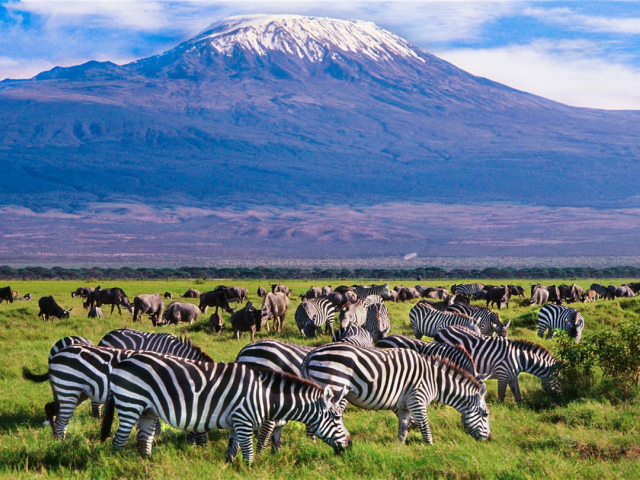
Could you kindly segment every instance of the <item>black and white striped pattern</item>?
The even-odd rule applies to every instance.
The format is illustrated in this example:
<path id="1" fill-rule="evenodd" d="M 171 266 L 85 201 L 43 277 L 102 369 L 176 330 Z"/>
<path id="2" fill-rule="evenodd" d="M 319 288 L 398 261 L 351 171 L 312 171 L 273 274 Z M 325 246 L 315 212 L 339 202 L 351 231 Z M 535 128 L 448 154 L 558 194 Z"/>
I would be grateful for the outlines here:
<path id="1" fill-rule="evenodd" d="M 473 359 L 477 370 L 479 374 L 486 374 L 498 380 L 498 398 L 500 402 L 504 401 L 506 386 L 509 385 L 517 402 L 521 402 L 522 398 L 518 381 L 518 375 L 523 372 L 538 376 L 543 380 L 543 388 L 547 391 L 557 391 L 556 360 L 550 352 L 540 345 L 522 340 L 509 340 L 498 337 L 490 337 L 475 333 L 465 328 L 454 326 L 442 330 L 434 337 L 434 341 L 451 345 L 460 345 L 466 349 Z"/>
<path id="2" fill-rule="evenodd" d="M 387 307 L 382 303 L 373 303 L 368 307 L 365 328 L 371 334 L 373 341 L 377 343 L 380 340 L 386 337 L 390 330 L 390 321 Z"/>
<path id="3" fill-rule="evenodd" d="M 375 295 L 382 297 L 385 297 L 389 295 L 389 284 L 385 283 L 384 285 L 374 285 L 369 287 L 359 286 L 355 288 L 355 293 L 358 299 L 364 299 L 370 296 Z"/>
<path id="4" fill-rule="evenodd" d="M 547 340 L 554 337 L 555 333 L 554 329 L 558 329 L 566 331 L 570 337 L 575 338 L 576 341 L 580 341 L 585 323 L 584 319 L 578 311 L 572 308 L 553 304 L 547 304 L 540 309 L 538 316 L 538 336 L 542 338 L 545 332 L 548 330 Z"/>
<path id="5" fill-rule="evenodd" d="M 334 333 L 334 321 L 336 309 L 332 302 L 325 297 L 321 297 L 301 303 L 297 308 L 294 317 L 298 328 L 304 336 L 315 337 L 317 332 L 322 333 L 322 327 L 326 325 L 326 329 L 332 336 Z"/>
<path id="6" fill-rule="evenodd" d="M 350 327 L 340 329 L 335 332 L 333 338 L 333 342 L 344 342 L 363 347 L 373 347 L 373 339 L 370 333 L 366 330 L 362 328 L 353 326 L 348 326 Z"/>
<path id="7" fill-rule="evenodd" d="M 340 328 L 346 328 L 350 326 L 365 327 L 367 318 L 367 309 L 364 300 L 360 299 L 353 303 L 349 302 L 342 306 L 339 313 Z"/>
<path id="8" fill-rule="evenodd" d="M 138 424 L 137 446 L 140 453 L 147 456 L 151 454 L 155 423 L 158 417 L 175 428 L 189 432 L 205 433 L 211 430 L 226 429 L 231 430 L 226 460 L 232 461 L 239 443 L 246 464 L 253 461 L 253 433 L 265 424 L 271 427 L 278 421 L 300 421 L 339 453 L 350 445 L 350 438 L 342 419 L 346 389 L 335 395 L 331 388 L 322 389 L 318 385 L 293 376 L 266 369 L 255 369 L 240 363 L 221 363 L 199 362 L 148 352 L 138 352 L 115 367 L 111 376 L 111 393 L 104 419 L 101 438 L 103 442 L 110 433 L 114 407 L 118 412 L 120 423 L 113 440 L 113 448 L 123 448 L 134 425 Z M 259 431 L 270 434 L 269 427 Z"/>
<path id="9" fill-rule="evenodd" d="M 446 344 L 433 342 L 427 342 L 401 335 L 392 335 L 380 341 L 376 344 L 376 348 L 401 348 L 413 350 L 424 356 L 432 356 L 437 355 L 454 363 L 466 371 L 475 376 L 477 374 L 473 360 L 467 351 L 459 345 L 454 346 Z"/>
<path id="10" fill-rule="evenodd" d="M 213 359 L 192 343 L 188 337 L 176 337 L 167 333 L 151 333 L 143 332 L 131 329 L 119 329 L 110 332 L 103 337 L 97 346 L 102 346 L 130 350 L 145 350 L 172 355 L 188 359 L 204 361 L 213 361 Z"/>
<path id="11" fill-rule="evenodd" d="M 507 330 L 510 325 L 509 321 L 505 326 L 501 321 L 499 315 L 487 308 L 480 307 L 462 304 L 454 304 L 447 307 L 447 311 L 463 314 L 468 316 L 476 320 L 481 333 L 490 336 L 494 334 L 498 336 L 506 338 L 509 335 Z"/>
<path id="12" fill-rule="evenodd" d="M 453 325 L 463 326 L 479 333 L 480 331 L 475 320 L 465 315 L 454 313 L 437 311 L 421 303 L 417 303 L 410 311 L 410 324 L 416 338 L 420 339 L 424 336 L 434 337 L 440 329 Z"/>
<path id="13" fill-rule="evenodd" d="M 474 283 L 470 284 L 461 284 L 455 285 L 455 290 L 453 287 L 451 292 L 457 295 L 463 295 L 469 297 L 473 296 L 480 292 L 484 289 L 484 285 L 480 283 Z"/>
<path id="14" fill-rule="evenodd" d="M 349 387 L 348 401 L 361 408 L 373 410 L 392 410 L 399 418 L 398 440 L 404 443 L 412 416 L 418 426 L 426 443 L 433 443 L 426 412 L 427 406 L 434 400 L 456 408 L 462 415 L 463 426 L 476 440 L 489 438 L 488 410 L 484 398 L 487 388 L 470 374 L 440 357 L 423 357 L 413 350 L 365 348 L 343 343 L 331 343 L 313 350 L 304 361 L 302 368 L 304 377 L 323 385 L 331 385 L 337 388 Z"/>
<path id="15" fill-rule="evenodd" d="M 87 345 L 93 346 L 94 344 L 89 340 L 83 337 L 77 336 L 68 336 L 70 337 L 65 337 L 59 340 L 52 346 L 48 359 L 50 361 L 51 359 L 57 352 L 74 344 L 78 344 Z"/>

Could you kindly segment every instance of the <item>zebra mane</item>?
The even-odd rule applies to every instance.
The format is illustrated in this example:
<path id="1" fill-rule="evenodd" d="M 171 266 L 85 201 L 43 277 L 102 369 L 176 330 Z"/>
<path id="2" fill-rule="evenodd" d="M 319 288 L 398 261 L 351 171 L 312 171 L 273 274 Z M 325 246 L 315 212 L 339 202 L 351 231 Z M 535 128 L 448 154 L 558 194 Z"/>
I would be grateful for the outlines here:
<path id="1" fill-rule="evenodd" d="M 471 374 L 457 365 L 457 364 L 446 358 L 442 358 L 440 355 L 434 354 L 432 355 L 427 355 L 427 359 L 433 361 L 438 362 L 442 368 L 445 374 L 452 372 L 455 376 L 462 377 L 463 380 L 470 382 L 474 387 L 481 388 L 482 384 Z M 463 348 L 462 348 L 467 354 L 469 353 Z"/>
<path id="2" fill-rule="evenodd" d="M 277 382 L 292 382 L 322 390 L 321 386 L 313 381 L 284 372 L 280 372 L 267 367 L 261 366 L 243 364 L 247 368 L 252 370 L 265 379 L 272 379 Z"/>
<path id="3" fill-rule="evenodd" d="M 190 346 L 192 350 L 196 352 L 201 359 L 198 361 L 212 362 L 215 360 L 202 350 L 201 347 L 195 345 L 189 337 L 185 336 L 179 336 L 181 337 L 176 337 L 178 341 L 186 345 Z"/>
<path id="4" fill-rule="evenodd" d="M 473 367 L 474 371 L 476 371 L 476 366 L 473 358 L 464 346 L 460 344 L 451 345 L 460 351 L 468 358 L 471 363 Z"/>
<path id="5" fill-rule="evenodd" d="M 543 346 L 534 342 L 529 341 L 521 339 L 514 340 L 506 339 L 506 341 L 515 347 L 528 351 L 529 353 L 536 354 L 542 356 L 547 356 L 555 359 L 551 352 Z"/>

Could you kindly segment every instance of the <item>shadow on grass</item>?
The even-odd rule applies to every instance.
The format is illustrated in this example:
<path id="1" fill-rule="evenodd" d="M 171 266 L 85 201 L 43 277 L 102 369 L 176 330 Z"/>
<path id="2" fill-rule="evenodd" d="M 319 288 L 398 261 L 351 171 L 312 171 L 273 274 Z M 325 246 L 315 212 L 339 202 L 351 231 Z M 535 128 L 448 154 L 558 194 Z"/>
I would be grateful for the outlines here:
<path id="1" fill-rule="evenodd" d="M 12 412 L 0 412 L 0 429 L 4 432 L 11 432 L 21 427 L 30 428 L 38 428 L 42 427 L 42 422 L 46 420 L 43 409 L 42 412 L 35 415 L 30 411 L 21 408 L 20 410 Z"/>

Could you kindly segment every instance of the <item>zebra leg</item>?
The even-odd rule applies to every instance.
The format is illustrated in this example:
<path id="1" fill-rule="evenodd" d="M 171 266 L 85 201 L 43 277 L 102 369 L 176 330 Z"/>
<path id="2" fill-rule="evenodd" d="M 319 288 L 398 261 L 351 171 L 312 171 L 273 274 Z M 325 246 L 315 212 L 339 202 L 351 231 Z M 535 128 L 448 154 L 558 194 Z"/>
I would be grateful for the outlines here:
<path id="1" fill-rule="evenodd" d="M 126 409 L 119 409 L 116 402 L 116 409 L 118 413 L 119 423 L 118 429 L 113 439 L 112 448 L 116 450 L 123 448 L 127 441 L 134 426 L 142 414 L 142 407 L 128 405 Z"/>
<path id="2" fill-rule="evenodd" d="M 154 437 L 157 437 L 161 435 L 162 433 L 162 428 L 160 419 L 158 417 L 155 427 Z"/>
<path id="3" fill-rule="evenodd" d="M 424 442 L 428 444 L 433 444 L 432 436 L 426 410 L 427 404 L 424 402 L 420 402 L 416 401 L 408 405 L 410 412 L 409 418 L 406 420 L 408 424 L 412 415 L 422 435 Z"/>
<path id="4" fill-rule="evenodd" d="M 522 397 L 519 386 L 518 377 L 515 377 L 515 378 L 509 381 L 508 383 L 511 390 L 517 403 L 520 404 L 522 401 Z"/>
<path id="5" fill-rule="evenodd" d="M 408 411 L 395 411 L 396 415 L 399 421 L 398 430 L 398 440 L 400 443 L 404 443 L 407 437 L 411 420 L 411 413 Z"/>
<path id="6" fill-rule="evenodd" d="M 311 441 L 314 443 L 316 442 L 316 437 L 314 432 L 310 430 L 309 426 L 306 426 L 306 437 Z"/>
<path id="7" fill-rule="evenodd" d="M 228 445 L 227 449 L 225 453 L 225 457 L 226 461 L 231 463 L 237 455 L 239 447 L 239 444 L 237 440 L 235 431 L 232 429 L 229 435 Z"/>
<path id="8" fill-rule="evenodd" d="M 159 418 L 150 410 L 146 410 L 137 421 L 137 449 L 140 455 L 144 457 L 148 457 L 151 456 L 153 441 L 155 435 L 156 429 L 159 424 Z"/>
<path id="9" fill-rule="evenodd" d="M 92 400 L 91 403 L 91 416 L 95 418 L 101 418 L 102 409 L 103 405 L 100 403 Z"/>
<path id="10" fill-rule="evenodd" d="M 208 432 L 189 432 L 187 436 L 187 442 L 192 445 L 201 446 L 205 445 L 208 441 Z"/>
<path id="11" fill-rule="evenodd" d="M 273 433 L 276 427 L 276 422 L 271 420 L 266 420 L 261 426 L 258 433 L 257 450 L 257 454 L 261 453 L 265 449 L 266 449 L 269 438 L 273 436 Z M 282 427 L 277 427 L 281 430 Z"/>
<path id="12" fill-rule="evenodd" d="M 247 464 L 252 464 L 254 455 L 253 446 L 253 429 L 250 422 L 240 417 L 233 418 L 233 430 L 235 433 L 235 438 L 239 444 L 242 452 L 244 462 Z"/>
<path id="13" fill-rule="evenodd" d="M 281 442 L 282 426 L 277 426 L 279 427 L 276 427 L 271 435 L 272 446 L 272 450 L 275 454 L 281 450 Z"/>
<path id="14" fill-rule="evenodd" d="M 547 336 L 547 339 L 552 339 L 555 335 L 555 330 L 551 328 L 549 328 L 549 332 Z"/>
<path id="15" fill-rule="evenodd" d="M 508 381 L 505 379 L 499 376 L 498 381 L 498 402 L 503 403 L 505 398 L 506 390 L 506 389 Z"/>
<path id="16" fill-rule="evenodd" d="M 58 402 L 57 413 L 53 425 L 54 437 L 58 439 L 64 440 L 69 421 L 76 407 L 88 398 L 84 392 L 73 391 L 64 396 L 60 395 L 59 391 L 56 400 Z"/>

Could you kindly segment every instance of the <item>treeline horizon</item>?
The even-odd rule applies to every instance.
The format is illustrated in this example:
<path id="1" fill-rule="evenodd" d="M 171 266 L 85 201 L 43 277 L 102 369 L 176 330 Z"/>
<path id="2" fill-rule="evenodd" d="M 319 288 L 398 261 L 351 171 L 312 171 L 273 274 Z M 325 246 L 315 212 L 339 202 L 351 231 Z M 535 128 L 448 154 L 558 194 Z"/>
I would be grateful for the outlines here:
<path id="1" fill-rule="evenodd" d="M 83 268 L 43 267 L 37 266 L 16 268 L 0 265 L 0 280 L 150 280 L 191 279 L 196 280 L 219 279 L 296 279 L 364 279 L 413 280 L 417 281 L 430 280 L 469 279 L 543 279 L 640 278 L 640 267 L 624 266 L 601 268 L 581 267 L 551 268 L 503 268 L 489 267 L 482 269 L 447 269 L 436 267 L 423 267 L 407 269 L 357 268 L 352 269 L 346 268 L 234 267 L 217 268 L 213 267 L 141 268 L 121 267 L 117 268 L 99 267 Z"/>

